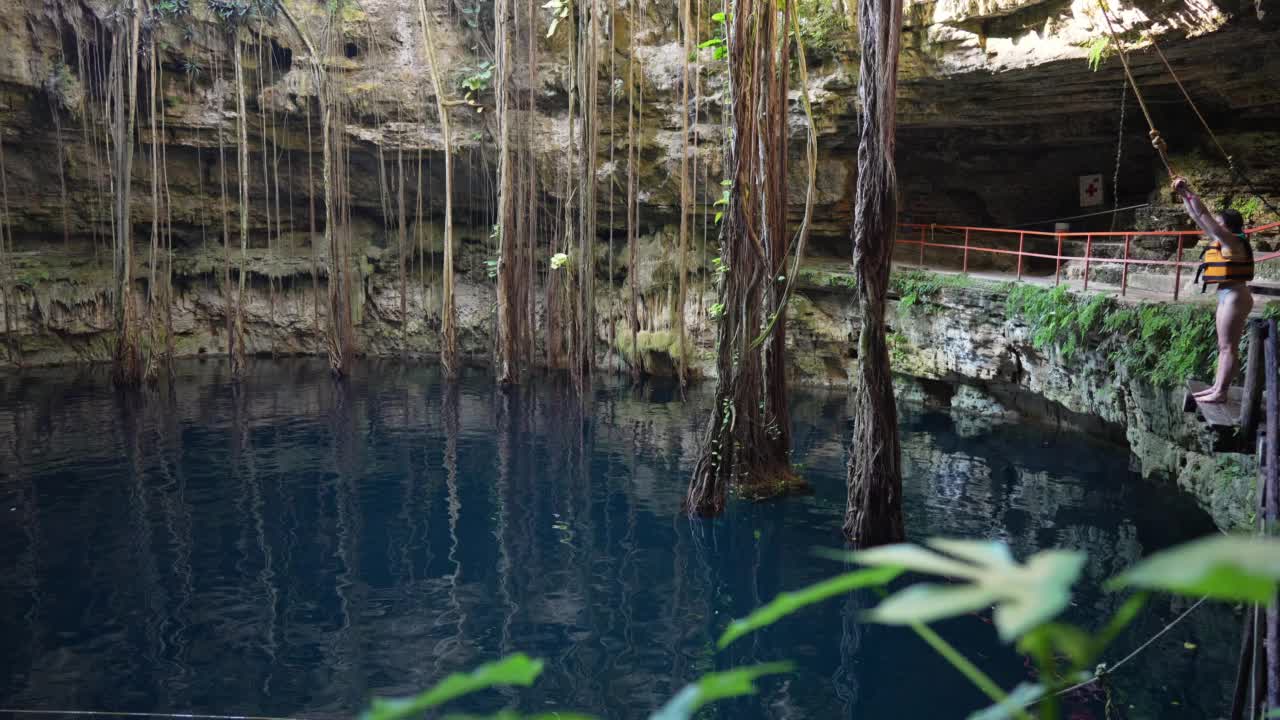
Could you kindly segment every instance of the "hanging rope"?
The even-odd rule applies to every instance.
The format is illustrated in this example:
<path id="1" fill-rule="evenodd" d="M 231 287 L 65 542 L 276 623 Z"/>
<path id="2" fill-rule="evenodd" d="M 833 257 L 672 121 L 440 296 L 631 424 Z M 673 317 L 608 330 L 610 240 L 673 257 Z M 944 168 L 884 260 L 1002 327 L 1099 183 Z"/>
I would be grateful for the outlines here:
<path id="1" fill-rule="evenodd" d="M 1122 90 L 1120 102 L 1120 115 L 1118 124 L 1116 157 L 1113 178 L 1113 206 L 1110 231 L 1114 232 L 1117 224 L 1119 209 L 1119 180 L 1121 168 L 1126 112 L 1126 103 L 1128 92 L 1128 85 L 1122 82 Z"/>
<path id="2" fill-rule="evenodd" d="M 1157 42 L 1153 38 L 1152 45 L 1161 61 L 1188 103 L 1216 148 L 1226 161 L 1229 169 L 1235 177 L 1249 192 L 1260 200 L 1273 214 L 1280 216 L 1280 210 L 1258 191 L 1251 181 L 1236 165 L 1233 157 L 1223 146 L 1176 73 Z"/>
<path id="3" fill-rule="evenodd" d="M 1126 52 L 1119 38 L 1104 0 L 1097 0 L 1107 25 L 1109 33 L 1120 57 L 1125 74 L 1149 127 L 1149 135 L 1153 146 L 1171 178 L 1176 176 L 1167 156 L 1167 144 L 1156 127 L 1152 116 L 1131 71 Z"/>

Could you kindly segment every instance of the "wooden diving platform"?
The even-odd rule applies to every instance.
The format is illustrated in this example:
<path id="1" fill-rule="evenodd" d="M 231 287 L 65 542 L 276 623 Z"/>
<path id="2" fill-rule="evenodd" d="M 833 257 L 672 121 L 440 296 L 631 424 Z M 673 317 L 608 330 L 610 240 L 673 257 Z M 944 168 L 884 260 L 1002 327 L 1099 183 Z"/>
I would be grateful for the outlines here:
<path id="1" fill-rule="evenodd" d="M 1186 412 L 1195 412 L 1212 437 L 1212 449 L 1217 452 L 1254 453 L 1254 445 L 1252 439 L 1246 439 L 1238 431 L 1241 426 L 1245 394 L 1245 388 L 1238 386 L 1229 387 L 1227 401 L 1218 403 L 1204 403 L 1193 397 L 1194 393 L 1207 389 L 1209 384 L 1193 380 L 1187 382 L 1183 406 Z"/>
<path id="2" fill-rule="evenodd" d="M 1184 397 L 1184 411 L 1196 413 L 1213 437 L 1213 451 L 1255 454 L 1260 420 L 1264 415 L 1262 408 L 1263 391 L 1266 384 L 1264 370 L 1264 348 L 1270 336 L 1270 321 L 1262 318 L 1252 318 L 1248 325 L 1249 344 L 1245 368 L 1245 386 L 1230 386 L 1226 402 L 1204 403 L 1195 398 L 1193 394 L 1209 387 L 1204 383 L 1189 379 Z"/>

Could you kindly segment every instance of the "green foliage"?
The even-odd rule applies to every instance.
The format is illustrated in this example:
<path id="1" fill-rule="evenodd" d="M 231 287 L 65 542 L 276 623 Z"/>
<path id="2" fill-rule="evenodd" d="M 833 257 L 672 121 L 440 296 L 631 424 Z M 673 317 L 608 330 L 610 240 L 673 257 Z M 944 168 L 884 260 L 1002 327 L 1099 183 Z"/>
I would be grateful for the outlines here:
<path id="1" fill-rule="evenodd" d="M 234 28 L 239 26 L 254 18 L 273 18 L 278 8 L 276 0 L 205 0 L 206 5 L 212 13 L 218 17 L 222 22 Z"/>
<path id="2" fill-rule="evenodd" d="M 187 15 L 190 13 L 190 0 L 158 0 L 151 5 L 153 11 L 164 17 L 171 18 Z"/>
<path id="3" fill-rule="evenodd" d="M 650 720 L 690 720 L 698 710 L 710 703 L 722 699 L 755 694 L 757 690 L 754 683 L 757 679 L 769 675 L 790 673 L 793 666 L 789 663 L 767 663 L 753 666 L 706 674 L 697 681 L 686 686 L 667 704 L 650 716 Z"/>
<path id="4" fill-rule="evenodd" d="M 398 720 L 419 716 L 426 711 L 463 696 L 485 689 L 510 686 L 529 687 L 543 671 L 544 663 L 540 660 L 534 660 L 519 652 L 495 662 L 482 665 L 468 674 L 456 673 L 449 676 L 432 688 L 412 697 L 396 699 L 374 698 L 369 709 L 361 715 L 361 720 Z"/>
<path id="5" fill-rule="evenodd" d="M 1123 305 L 1104 295 L 1079 296 L 1063 286 L 1048 288 L 1027 284 L 1010 286 L 1006 299 L 1006 309 L 1010 317 L 1017 318 L 1029 326 L 1033 346 L 1040 351 L 1055 347 L 1065 359 L 1088 347 L 1091 334 L 1101 334 L 1100 341 L 1110 348 L 1109 359 L 1132 376 L 1162 387 L 1175 387 L 1191 376 L 1207 374 L 1212 366 L 1216 335 L 1213 309 L 1202 305 L 1174 303 L 1150 303 Z"/>
<path id="6" fill-rule="evenodd" d="M 467 73 L 459 81 L 460 88 L 466 91 L 466 98 L 469 102 L 474 94 L 481 93 L 490 89 L 495 68 L 494 62 L 486 61 L 463 72 Z"/>
<path id="7" fill-rule="evenodd" d="M 722 188 L 720 197 L 716 200 L 713 206 L 719 208 L 728 206 L 730 202 L 731 196 L 730 189 L 732 185 L 732 181 L 727 179 L 720 182 Z M 718 224 L 723 220 L 724 210 L 719 210 L 715 213 L 714 222 Z"/>
<path id="8" fill-rule="evenodd" d="M 551 11 L 552 16 L 546 36 L 547 38 L 551 38 L 555 33 L 561 22 L 567 19 L 570 8 L 568 0 L 549 0 L 541 6 Z"/>
<path id="9" fill-rule="evenodd" d="M 1111 52 L 1111 43 L 1110 38 L 1103 36 L 1096 39 L 1089 44 L 1087 51 L 1087 61 L 1089 66 L 1094 72 L 1098 71 L 1102 63 Z"/>
<path id="10" fill-rule="evenodd" d="M 1069 603 L 1071 586 L 1079 576 L 1085 561 L 1084 553 L 1072 551 L 1046 551 L 1033 556 L 1023 565 L 1016 563 L 1002 543 L 941 539 L 933 539 L 928 542 L 937 552 L 909 544 L 900 544 L 854 553 L 851 559 L 861 564 L 879 567 L 895 567 L 922 573 L 964 579 L 969 584 L 957 585 L 917 584 L 886 598 L 868 617 L 874 621 L 886 624 L 926 623 L 995 606 L 994 621 L 1001 638 L 1009 642 L 1057 616 Z"/>
<path id="11" fill-rule="evenodd" d="M 910 358 L 912 353 L 911 344 L 908 338 L 900 332 L 893 332 L 886 335 L 886 342 L 888 349 L 891 365 L 896 368 L 906 363 Z"/>
<path id="12" fill-rule="evenodd" d="M 1102 295 L 1094 295 L 1083 301 L 1064 286 L 1058 286 L 1050 289 L 1028 284 L 1019 284 L 1011 287 L 1006 297 L 1006 309 L 1010 316 L 1018 317 L 1032 329 L 1032 346 L 1039 350 L 1056 347 L 1064 358 L 1070 358 L 1086 346 L 1089 334 L 1098 328 L 1108 298 Z"/>
<path id="13" fill-rule="evenodd" d="M 1020 711 L 1042 699 L 1049 690 L 1044 684 L 1022 682 L 1011 691 L 1005 699 L 987 708 L 969 715 L 968 720 L 1006 720 L 1018 716 Z"/>
<path id="14" fill-rule="evenodd" d="M 890 279 L 890 287 L 899 297 L 898 310 L 909 312 L 925 303 L 934 301 L 941 290 L 950 287 L 970 287 L 974 282 L 966 275 L 953 275 L 929 272 L 921 270 L 911 270 L 906 272 L 893 274 Z"/>
<path id="15" fill-rule="evenodd" d="M 1239 212 L 1247 225 L 1256 221 L 1260 218 L 1264 208 L 1261 198 L 1254 196 L 1237 196 L 1230 202 L 1229 207 Z"/>
<path id="16" fill-rule="evenodd" d="M 711 17 L 713 28 L 713 37 L 698 44 L 699 49 L 714 48 L 713 59 L 717 61 L 726 60 L 728 56 L 727 33 L 727 22 L 728 16 L 723 12 L 716 12 Z"/>
<path id="17" fill-rule="evenodd" d="M 550 268 L 553 270 L 557 270 L 566 266 L 570 260 L 570 256 L 565 253 L 561 252 L 553 254 L 550 260 Z"/>
<path id="18" fill-rule="evenodd" d="M 484 109 L 476 101 L 476 96 L 488 91 L 493 85 L 493 76 L 494 64 L 490 60 L 486 60 L 474 67 L 462 69 L 462 76 L 458 81 L 458 85 L 465 94 L 462 98 L 466 103 L 476 109 L 477 113 L 483 113 Z"/>
<path id="19" fill-rule="evenodd" d="M 903 570 L 895 567 L 879 567 L 846 573 L 816 584 L 797 592 L 783 592 L 773 600 L 755 611 L 745 618 L 733 621 L 719 639 L 718 647 L 723 648 L 744 635 L 774 623 L 783 617 L 809 605 L 862 588 L 883 586 L 895 579 Z"/>
<path id="20" fill-rule="evenodd" d="M 1236 536 L 1213 536 L 1157 553 L 1145 559 L 1107 585 L 1111 588 L 1138 588 L 1163 591 L 1188 596 L 1204 596 L 1219 600 L 1265 604 L 1273 600 L 1280 582 L 1280 540 L 1272 538 Z"/>
<path id="21" fill-rule="evenodd" d="M 799 0 L 797 19 L 800 31 L 800 38 L 807 53 L 815 57 L 832 57 L 848 45 L 848 18 L 836 11 L 833 4 L 827 0 Z"/>
<path id="22" fill-rule="evenodd" d="M 1134 376 L 1161 387 L 1176 387 L 1192 376 L 1206 376 L 1212 372 L 1217 342 L 1214 312 L 1211 307 L 1187 304 L 1145 304 L 1137 306 L 1114 307 L 1106 315 L 1102 326 L 1111 337 L 1114 348 L 1110 354 L 1112 361 Z"/>
<path id="23" fill-rule="evenodd" d="M 582 715 L 575 712 L 541 712 L 537 715 L 522 715 L 514 710 L 500 710 L 492 715 L 445 715 L 444 720 L 596 720 L 589 715 Z"/>
<path id="24" fill-rule="evenodd" d="M 722 317 L 725 309 L 724 303 L 715 303 L 708 307 L 708 316 L 713 320 L 717 320 Z"/>

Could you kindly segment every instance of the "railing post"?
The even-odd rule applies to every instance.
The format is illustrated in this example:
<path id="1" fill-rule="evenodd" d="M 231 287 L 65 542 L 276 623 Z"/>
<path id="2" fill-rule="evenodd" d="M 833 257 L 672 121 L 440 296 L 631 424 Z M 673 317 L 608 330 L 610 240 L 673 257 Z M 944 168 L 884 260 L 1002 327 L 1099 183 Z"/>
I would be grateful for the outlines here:
<path id="1" fill-rule="evenodd" d="M 926 231 L 924 226 L 921 226 L 920 231 L 919 259 L 918 264 L 920 268 L 924 268 L 924 257 L 926 238 Z"/>
<path id="2" fill-rule="evenodd" d="M 1057 247 L 1055 271 L 1055 286 L 1059 285 L 1061 280 L 1062 249 L 1063 247 L 1063 237 L 1061 233 L 1057 233 Z"/>
<path id="3" fill-rule="evenodd" d="M 1131 236 L 1126 233 L 1124 244 L 1124 261 L 1122 267 L 1122 282 L 1121 293 L 1122 297 L 1126 295 L 1127 289 L 1127 278 L 1129 267 L 1130 244 Z"/>
<path id="4" fill-rule="evenodd" d="M 1173 298 L 1175 302 L 1179 300 L 1182 254 L 1182 249 L 1183 236 L 1179 234 L 1177 237 L 1177 246 L 1175 272 L 1175 280 L 1173 292 Z"/>
<path id="5" fill-rule="evenodd" d="M 963 273 L 967 274 L 968 270 L 968 254 L 970 239 L 970 230 L 966 227 L 964 237 L 964 244 L 962 268 Z"/>
<path id="6" fill-rule="evenodd" d="M 1084 262 L 1084 281 L 1083 288 L 1086 292 L 1088 290 L 1092 235 L 1091 233 L 1086 236 L 1086 244 Z"/>
<path id="7" fill-rule="evenodd" d="M 1018 280 L 1023 279 L 1023 248 L 1027 240 L 1027 233 L 1021 232 L 1018 235 Z"/>

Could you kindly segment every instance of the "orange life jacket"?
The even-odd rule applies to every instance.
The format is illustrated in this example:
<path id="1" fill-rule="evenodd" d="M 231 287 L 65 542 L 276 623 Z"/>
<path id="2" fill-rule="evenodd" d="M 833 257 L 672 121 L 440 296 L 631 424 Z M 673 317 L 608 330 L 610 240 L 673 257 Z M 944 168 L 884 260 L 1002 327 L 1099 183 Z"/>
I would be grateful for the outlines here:
<path id="1" fill-rule="evenodd" d="M 1245 246 L 1245 258 L 1226 259 L 1222 252 L 1222 244 L 1214 239 L 1202 254 L 1203 260 L 1197 269 L 1196 282 L 1202 282 L 1202 293 L 1211 284 L 1217 284 L 1233 282 L 1246 282 L 1254 279 L 1254 263 L 1253 252 L 1245 233 L 1236 233 Z"/>

